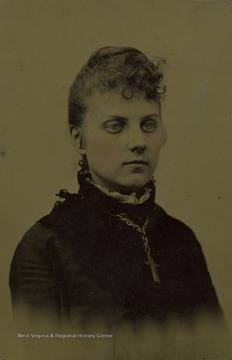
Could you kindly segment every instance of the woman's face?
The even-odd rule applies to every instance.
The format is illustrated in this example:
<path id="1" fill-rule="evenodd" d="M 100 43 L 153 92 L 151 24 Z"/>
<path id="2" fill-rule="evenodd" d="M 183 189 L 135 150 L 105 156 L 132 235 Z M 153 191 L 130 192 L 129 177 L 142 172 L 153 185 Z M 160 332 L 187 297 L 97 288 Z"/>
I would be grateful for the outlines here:
<path id="1" fill-rule="evenodd" d="M 156 168 L 158 161 L 160 149 L 162 145 L 164 137 L 164 130 L 161 122 L 159 105 L 153 100 L 146 100 L 143 96 L 135 97 L 130 100 L 124 99 L 121 95 L 116 92 L 106 92 L 101 94 L 96 92 L 88 100 L 88 107 L 80 133 L 80 137 L 83 147 L 83 151 L 87 158 L 88 163 L 93 182 L 114 191 L 118 191 L 122 193 L 130 193 L 139 189 L 145 185 L 152 176 Z"/>

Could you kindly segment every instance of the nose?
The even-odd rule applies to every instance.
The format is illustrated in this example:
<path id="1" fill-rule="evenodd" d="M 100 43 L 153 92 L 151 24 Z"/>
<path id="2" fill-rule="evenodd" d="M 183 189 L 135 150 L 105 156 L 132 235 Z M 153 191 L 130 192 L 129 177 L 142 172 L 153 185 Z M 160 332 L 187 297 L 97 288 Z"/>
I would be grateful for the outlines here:
<path id="1" fill-rule="evenodd" d="M 128 135 L 128 149 L 134 152 L 138 152 L 139 153 L 143 152 L 146 148 L 146 141 L 145 136 L 143 132 L 140 127 L 132 129 L 131 130 Z"/>

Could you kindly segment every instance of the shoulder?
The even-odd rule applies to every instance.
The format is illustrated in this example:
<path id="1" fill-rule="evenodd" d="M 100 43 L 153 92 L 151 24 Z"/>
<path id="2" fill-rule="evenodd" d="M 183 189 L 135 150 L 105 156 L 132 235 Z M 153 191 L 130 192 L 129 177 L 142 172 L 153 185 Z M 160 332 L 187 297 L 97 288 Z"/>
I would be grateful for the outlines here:
<path id="1" fill-rule="evenodd" d="M 202 282 L 208 286 L 211 286 L 211 282 L 207 267 L 206 260 L 200 243 L 196 237 L 195 234 L 191 228 L 183 222 L 167 214 L 158 204 L 156 207 L 156 220 L 159 224 L 157 230 L 157 248 L 161 248 L 166 260 L 169 259 L 170 262 L 175 264 L 176 272 L 178 267 L 183 276 L 184 273 L 184 279 L 190 279 L 192 275 L 192 283 L 196 283 L 200 279 L 195 279 L 195 271 L 197 270 Z"/>
<path id="2" fill-rule="evenodd" d="M 52 229 L 43 225 L 42 224 L 40 220 L 39 220 L 25 232 L 24 236 L 23 234 L 22 242 L 28 242 L 26 241 L 33 242 L 44 240 L 43 241 L 55 235 Z"/>
<path id="3" fill-rule="evenodd" d="M 167 239 L 169 246 L 177 248 L 184 248 L 186 247 L 189 251 L 192 247 L 197 251 L 201 251 L 201 247 L 198 241 L 194 232 L 188 225 L 176 218 L 170 215 L 159 205 L 155 204 L 155 212 L 154 221 L 157 231 L 163 239 Z"/>
<path id="4" fill-rule="evenodd" d="M 162 207 L 157 204 L 155 204 L 155 217 L 161 226 L 165 226 L 167 229 L 167 227 L 171 230 L 181 231 L 181 232 L 193 233 L 192 229 L 190 227 L 180 220 L 168 214 Z"/>
<path id="5" fill-rule="evenodd" d="M 29 254 L 31 258 L 34 255 L 38 255 L 46 257 L 48 245 L 50 241 L 51 240 L 55 238 L 56 238 L 56 234 L 54 232 L 51 228 L 45 227 L 38 221 L 30 228 L 26 232 L 17 246 L 15 253 L 14 258 L 20 257 L 20 258 L 24 257 L 26 258 Z"/>
<path id="6" fill-rule="evenodd" d="M 56 202 L 51 212 L 47 215 L 41 218 L 39 222 L 43 227 L 47 229 L 52 229 L 56 233 L 61 234 L 67 230 L 72 228 L 74 226 L 81 224 L 81 219 L 83 215 L 86 211 L 84 208 L 84 203 L 79 195 L 80 194 L 67 194 L 65 200 Z"/>
<path id="7" fill-rule="evenodd" d="M 57 201 L 54 206 L 50 213 L 46 215 L 40 219 L 32 226 L 26 231 L 16 248 L 14 256 L 15 261 L 18 257 L 37 256 L 44 257 L 47 259 L 52 251 L 52 247 L 54 247 L 54 244 L 58 243 L 59 238 L 65 228 L 70 226 L 70 224 L 73 220 L 78 218 L 77 213 L 77 209 L 79 209 L 79 203 L 80 203 L 77 199 L 77 195 L 73 194 L 68 194 L 64 201 Z"/>

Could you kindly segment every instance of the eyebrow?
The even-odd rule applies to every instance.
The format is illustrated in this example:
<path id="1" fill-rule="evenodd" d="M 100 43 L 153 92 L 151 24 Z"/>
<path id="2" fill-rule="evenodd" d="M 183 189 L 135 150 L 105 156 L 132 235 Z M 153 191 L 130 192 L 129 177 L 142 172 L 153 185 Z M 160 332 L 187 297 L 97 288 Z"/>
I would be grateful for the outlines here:
<path id="1" fill-rule="evenodd" d="M 121 116 L 113 115 L 109 115 L 104 117 L 110 120 L 107 121 L 114 120 L 121 120 L 125 121 L 128 119 L 126 118 Z"/>
<path id="2" fill-rule="evenodd" d="M 144 120 L 154 117 L 156 117 L 156 119 L 159 115 L 160 114 L 154 113 L 149 115 L 148 115 L 144 117 L 142 117 L 142 120 Z"/>
<path id="3" fill-rule="evenodd" d="M 113 120 L 117 120 L 126 121 L 129 119 L 127 118 L 122 116 L 114 115 L 109 115 L 107 116 Z M 147 115 L 141 118 L 141 120 L 144 120 L 149 119 L 153 117 L 157 117 L 155 118 L 159 117 L 159 114 L 157 113 L 154 113 Z"/>

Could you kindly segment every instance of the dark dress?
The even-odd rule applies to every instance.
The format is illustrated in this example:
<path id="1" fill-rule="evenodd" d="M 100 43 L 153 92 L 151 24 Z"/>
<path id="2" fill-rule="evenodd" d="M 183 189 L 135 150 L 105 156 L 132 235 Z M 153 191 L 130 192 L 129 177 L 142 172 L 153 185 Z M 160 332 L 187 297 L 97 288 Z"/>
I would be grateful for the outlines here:
<path id="1" fill-rule="evenodd" d="M 65 318 L 75 322 L 75 317 L 87 321 L 99 316 L 111 324 L 124 320 L 135 321 L 148 318 L 162 323 L 171 318 L 193 319 L 196 315 L 205 314 L 222 316 L 220 306 L 206 264 L 201 248 L 192 230 L 183 223 L 166 214 L 164 210 L 154 202 L 155 188 L 152 184 L 150 198 L 140 204 L 135 205 L 123 203 L 112 197 L 107 195 L 88 181 L 81 179 L 78 194 L 65 194 L 66 200 L 57 203 L 51 213 L 40 220 L 26 233 L 17 248 L 11 264 L 10 283 L 13 307 L 16 313 L 23 306 L 32 316 L 49 313 L 59 320 Z M 146 263 L 146 254 L 140 233 L 119 219 L 115 214 L 120 214 L 142 227 L 148 216 L 149 220 L 146 232 L 153 258 L 158 265 L 160 282 L 154 282 L 150 267 Z"/>

